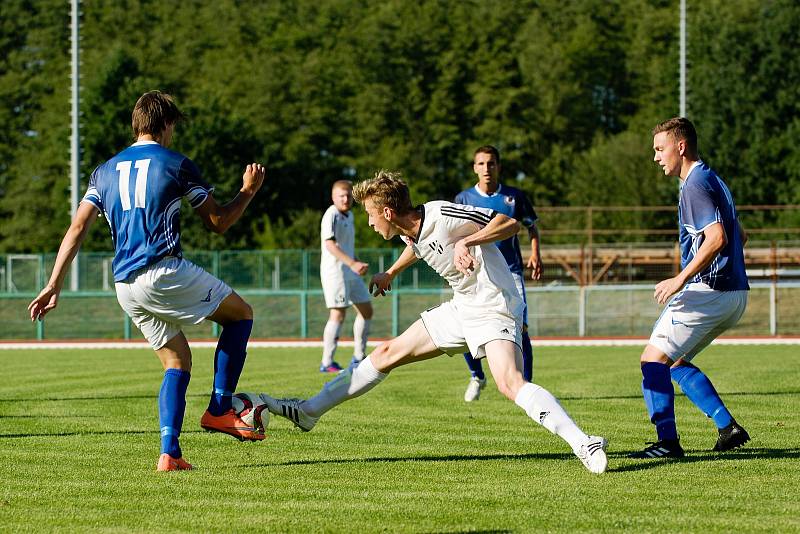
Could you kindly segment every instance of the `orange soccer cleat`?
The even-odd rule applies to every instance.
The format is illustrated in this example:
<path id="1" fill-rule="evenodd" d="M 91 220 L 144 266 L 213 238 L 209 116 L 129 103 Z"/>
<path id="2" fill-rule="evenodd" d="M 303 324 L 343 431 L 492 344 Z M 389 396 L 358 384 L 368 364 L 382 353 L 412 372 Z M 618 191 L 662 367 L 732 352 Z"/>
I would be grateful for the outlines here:
<path id="1" fill-rule="evenodd" d="M 265 435 L 262 429 L 248 425 L 237 415 L 232 408 L 219 416 L 214 416 L 207 409 L 201 419 L 200 423 L 201 427 L 210 432 L 219 432 L 228 434 L 242 441 L 259 441 L 265 439 Z"/>
<path id="2" fill-rule="evenodd" d="M 157 466 L 157 471 L 167 471 L 190 470 L 194 467 L 186 461 L 181 457 L 176 459 L 166 453 L 162 453 L 159 458 Z"/>

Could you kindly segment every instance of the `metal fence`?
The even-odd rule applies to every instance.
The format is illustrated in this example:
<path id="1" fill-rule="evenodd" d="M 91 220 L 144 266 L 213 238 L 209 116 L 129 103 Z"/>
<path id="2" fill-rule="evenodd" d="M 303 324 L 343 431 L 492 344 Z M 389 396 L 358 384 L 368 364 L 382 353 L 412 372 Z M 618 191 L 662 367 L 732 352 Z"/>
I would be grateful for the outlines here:
<path id="1" fill-rule="evenodd" d="M 647 336 L 661 309 L 652 299 L 653 282 L 677 273 L 674 245 L 599 246 L 589 251 L 579 246 L 544 249 L 545 273 L 543 281 L 528 284 L 529 326 L 532 336 Z M 117 304 L 113 288 L 110 253 L 81 253 L 79 291 L 63 291 L 58 310 L 36 325 L 27 320 L 27 303 L 35 296 L 52 269 L 55 254 L 24 254 L 0 256 L 0 339 L 139 339 L 139 335 Z M 274 250 L 270 251 L 220 251 L 187 253 L 186 257 L 226 281 L 248 300 L 255 312 L 254 338 L 321 338 L 327 315 L 319 279 L 319 250 Z M 752 288 L 747 313 L 731 333 L 739 335 L 800 335 L 800 248 L 797 243 L 771 244 L 754 248 L 748 245 L 748 267 Z M 376 298 L 372 333 L 374 337 L 394 336 L 413 322 L 422 310 L 450 298 L 451 292 L 427 265 L 420 261 L 395 279 L 394 290 L 388 298 Z M 370 272 L 382 272 L 398 257 L 400 249 L 358 250 L 359 257 L 370 264 Z M 216 325 L 208 322 L 186 330 L 189 338 L 211 338 L 219 334 Z M 348 319 L 342 336 L 352 336 Z"/>

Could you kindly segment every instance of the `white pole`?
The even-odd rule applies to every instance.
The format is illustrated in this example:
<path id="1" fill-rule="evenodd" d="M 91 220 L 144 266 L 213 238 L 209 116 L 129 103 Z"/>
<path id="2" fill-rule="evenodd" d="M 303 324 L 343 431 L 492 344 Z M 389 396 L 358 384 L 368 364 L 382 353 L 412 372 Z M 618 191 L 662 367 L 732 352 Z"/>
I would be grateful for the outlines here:
<path id="1" fill-rule="evenodd" d="M 75 217 L 78 204 L 79 172 L 80 158 L 79 105 L 79 4 L 80 0 L 71 0 L 71 116 L 70 171 L 70 211 L 71 219 Z M 79 259 L 77 254 L 71 266 L 70 288 L 73 292 L 78 290 L 79 280 Z"/>
<path id="2" fill-rule="evenodd" d="M 687 38 L 686 9 L 686 0 L 680 0 L 680 57 L 679 61 L 680 79 L 680 86 L 679 90 L 680 94 L 679 112 L 679 116 L 683 117 L 687 117 L 686 100 L 686 42 Z"/>

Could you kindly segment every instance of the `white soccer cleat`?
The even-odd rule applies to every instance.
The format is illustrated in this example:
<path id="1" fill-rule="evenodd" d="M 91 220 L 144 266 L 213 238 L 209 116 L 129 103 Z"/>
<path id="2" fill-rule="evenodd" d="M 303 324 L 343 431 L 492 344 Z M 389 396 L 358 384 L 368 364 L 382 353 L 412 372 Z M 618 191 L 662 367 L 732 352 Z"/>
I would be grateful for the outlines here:
<path id="1" fill-rule="evenodd" d="M 464 400 L 467 402 L 477 401 L 480 396 L 481 390 L 485 388 L 487 382 L 486 378 L 480 379 L 476 377 L 472 377 L 465 392 L 464 396 Z"/>
<path id="2" fill-rule="evenodd" d="M 259 396 L 266 405 L 270 413 L 289 419 L 296 426 L 305 432 L 312 430 L 319 418 L 312 417 L 305 413 L 300 406 L 304 401 L 303 399 L 291 398 L 275 399 L 266 394 L 262 393 Z"/>
<path id="3" fill-rule="evenodd" d="M 599 474 L 605 472 L 608 463 L 605 451 L 608 443 L 605 438 L 597 436 L 588 436 L 588 439 L 575 453 L 587 469 L 592 473 Z"/>

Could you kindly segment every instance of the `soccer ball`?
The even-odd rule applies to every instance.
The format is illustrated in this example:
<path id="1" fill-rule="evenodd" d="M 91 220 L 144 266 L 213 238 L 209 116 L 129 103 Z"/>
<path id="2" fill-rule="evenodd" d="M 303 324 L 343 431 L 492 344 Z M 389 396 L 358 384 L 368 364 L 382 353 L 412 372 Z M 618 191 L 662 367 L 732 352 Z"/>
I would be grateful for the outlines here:
<path id="1" fill-rule="evenodd" d="M 235 393 L 232 398 L 232 405 L 234 410 L 237 414 L 247 425 L 264 430 L 268 426 L 269 420 L 269 413 L 267 406 L 257 393 Z"/>

